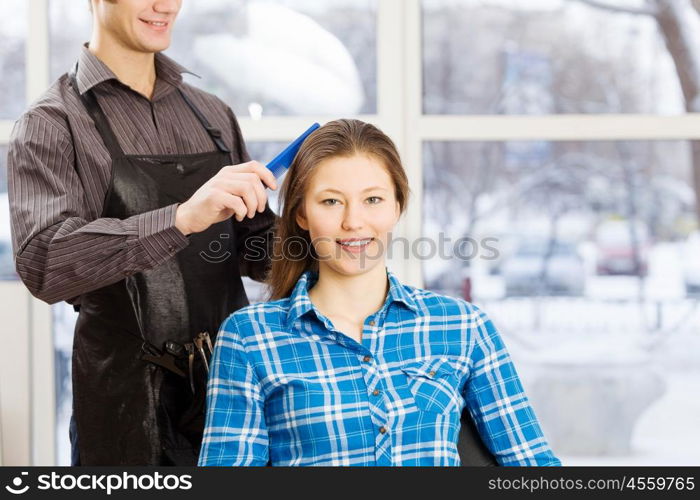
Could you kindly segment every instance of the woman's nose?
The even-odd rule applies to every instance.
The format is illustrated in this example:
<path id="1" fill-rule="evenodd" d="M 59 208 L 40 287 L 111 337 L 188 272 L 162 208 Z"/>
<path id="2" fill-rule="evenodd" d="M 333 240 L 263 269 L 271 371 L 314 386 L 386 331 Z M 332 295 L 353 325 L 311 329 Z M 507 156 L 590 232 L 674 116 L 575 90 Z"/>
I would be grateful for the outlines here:
<path id="1" fill-rule="evenodd" d="M 348 231 L 356 231 L 364 227 L 364 219 L 361 208 L 354 204 L 349 204 L 346 209 L 344 215 L 342 226 L 343 230 Z"/>

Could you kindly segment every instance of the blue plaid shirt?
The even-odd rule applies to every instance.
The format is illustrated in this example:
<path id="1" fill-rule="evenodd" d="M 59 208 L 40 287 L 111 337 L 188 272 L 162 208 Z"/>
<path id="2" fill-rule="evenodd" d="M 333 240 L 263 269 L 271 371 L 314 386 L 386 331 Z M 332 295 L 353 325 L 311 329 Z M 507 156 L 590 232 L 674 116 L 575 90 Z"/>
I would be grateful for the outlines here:
<path id="1" fill-rule="evenodd" d="M 208 410 L 199 465 L 208 466 L 274 465 L 279 466 L 460 466 L 457 448 L 461 410 L 467 406 L 487 447 L 502 465 L 545 466 L 561 465 L 548 446 L 500 335 L 483 312 L 467 302 L 403 285 L 389 272 L 390 289 L 384 306 L 365 321 L 361 344 L 342 334 L 311 303 L 308 293 L 318 276 L 307 272 L 301 277 L 290 298 L 246 307 L 229 317 L 221 327 L 213 356 L 207 396 Z"/>

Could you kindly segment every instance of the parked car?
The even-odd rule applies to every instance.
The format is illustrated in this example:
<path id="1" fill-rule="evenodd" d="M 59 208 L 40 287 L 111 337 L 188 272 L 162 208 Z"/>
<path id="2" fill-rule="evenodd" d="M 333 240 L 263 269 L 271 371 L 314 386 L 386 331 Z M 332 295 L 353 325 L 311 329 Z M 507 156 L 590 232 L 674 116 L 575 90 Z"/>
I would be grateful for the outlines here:
<path id="1" fill-rule="evenodd" d="M 430 279 L 426 279 L 425 286 L 428 289 L 437 293 L 459 298 L 468 299 L 464 294 L 465 281 L 469 275 L 469 269 L 459 266 L 451 266 Z"/>
<path id="2" fill-rule="evenodd" d="M 559 240 L 552 242 L 546 237 L 529 237 L 520 241 L 515 252 L 504 264 L 502 270 L 505 286 L 506 296 L 534 296 L 538 295 L 555 296 L 559 295 L 570 296 L 579 296 L 583 294 L 585 287 L 585 268 L 583 260 L 577 249 L 575 244 Z"/>
<path id="3" fill-rule="evenodd" d="M 636 249 L 633 243 L 630 225 L 629 221 L 618 220 L 604 222 L 597 230 L 595 239 L 598 253 L 597 262 L 597 275 L 619 275 L 646 276 L 648 271 L 648 256 L 650 244 L 649 235 L 645 225 L 638 222 L 634 225 L 637 240 Z M 637 258 L 634 257 L 637 251 Z"/>

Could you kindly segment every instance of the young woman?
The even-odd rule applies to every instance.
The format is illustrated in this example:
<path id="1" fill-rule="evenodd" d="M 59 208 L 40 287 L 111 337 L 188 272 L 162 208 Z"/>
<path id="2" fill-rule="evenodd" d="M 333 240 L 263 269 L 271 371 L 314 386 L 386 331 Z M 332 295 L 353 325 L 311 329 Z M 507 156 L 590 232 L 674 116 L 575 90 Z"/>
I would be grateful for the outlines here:
<path id="1" fill-rule="evenodd" d="M 376 127 L 356 120 L 339 120 L 326 125 L 309 137 L 294 161 L 282 191 L 283 206 L 269 281 L 273 302 L 248 307 L 227 318 L 218 335 L 208 387 L 208 409 L 200 465 L 299 465 L 460 466 L 457 447 L 461 412 L 466 405 L 485 444 L 501 465 L 561 465 L 547 444 L 501 338 L 485 314 L 470 303 L 403 285 L 384 265 L 389 236 L 406 207 L 409 190 L 406 176 L 394 143 Z"/>

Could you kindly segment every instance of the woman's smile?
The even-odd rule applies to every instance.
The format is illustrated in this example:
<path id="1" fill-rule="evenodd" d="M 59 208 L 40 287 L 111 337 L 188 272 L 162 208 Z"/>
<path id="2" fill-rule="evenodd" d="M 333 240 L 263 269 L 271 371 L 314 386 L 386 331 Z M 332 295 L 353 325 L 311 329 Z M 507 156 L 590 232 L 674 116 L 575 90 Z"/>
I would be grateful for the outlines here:
<path id="1" fill-rule="evenodd" d="M 365 239 L 352 239 L 336 240 L 337 245 L 338 245 L 344 250 L 350 253 L 355 254 L 359 254 L 365 251 L 374 240 L 374 238 L 369 238 Z"/>

